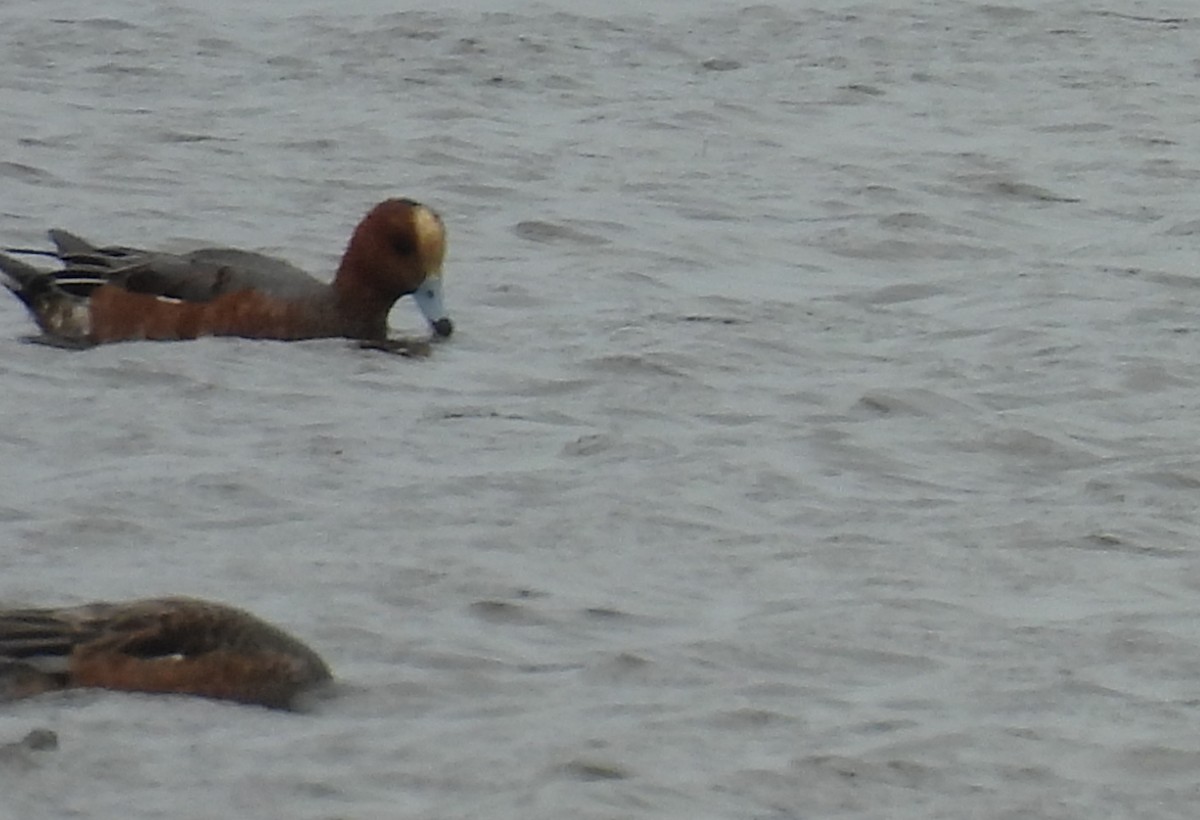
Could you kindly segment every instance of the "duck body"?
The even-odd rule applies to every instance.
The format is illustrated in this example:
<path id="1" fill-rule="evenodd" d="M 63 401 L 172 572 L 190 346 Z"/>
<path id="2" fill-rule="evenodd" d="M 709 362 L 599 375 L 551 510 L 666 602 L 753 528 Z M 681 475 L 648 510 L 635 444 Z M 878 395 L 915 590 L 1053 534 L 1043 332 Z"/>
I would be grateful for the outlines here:
<path id="1" fill-rule="evenodd" d="M 409 199 L 393 199 L 377 204 L 356 227 L 332 282 L 324 283 L 288 262 L 259 253 L 230 248 L 207 248 L 180 255 L 120 246 L 97 246 L 60 228 L 48 232 L 56 250 L 9 249 L 9 254 L 54 256 L 63 266 L 56 270 L 42 270 L 12 255 L 0 254 L 2 281 L 25 305 L 49 341 L 79 347 L 115 341 L 193 339 L 204 335 L 286 340 L 341 337 L 377 342 L 387 339 L 387 315 L 397 300 L 411 293 L 437 337 L 450 336 L 453 327 L 442 300 L 441 273 L 446 244 L 444 225 L 434 211 Z"/>
<path id="2" fill-rule="evenodd" d="M 332 672 L 320 656 L 300 640 L 244 610 L 201 599 L 174 597 L 114 603 L 96 603 L 61 609 L 0 609 L 0 699 L 10 700 L 58 690 L 93 687 L 138 692 L 187 694 L 280 708 L 292 708 L 300 695 L 332 680 Z"/>

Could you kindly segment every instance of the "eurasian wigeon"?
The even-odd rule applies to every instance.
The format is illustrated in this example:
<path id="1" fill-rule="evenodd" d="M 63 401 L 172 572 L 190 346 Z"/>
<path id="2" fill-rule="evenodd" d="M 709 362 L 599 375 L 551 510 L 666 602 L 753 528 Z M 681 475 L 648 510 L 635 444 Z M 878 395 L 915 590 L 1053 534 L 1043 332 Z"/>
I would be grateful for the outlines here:
<path id="1" fill-rule="evenodd" d="M 287 633 L 247 612 L 218 603 L 190 598 L 161 598 L 118 603 L 95 603 L 72 608 L 0 610 L 0 699 L 14 699 L 62 689 L 91 687 L 151 693 L 180 693 L 280 708 L 293 708 L 297 696 L 331 680 L 331 670 L 313 650 Z"/>
<path id="2" fill-rule="evenodd" d="M 432 209 L 409 199 L 388 199 L 372 208 L 354 230 L 332 283 L 322 282 L 281 259 L 233 248 L 207 248 L 179 255 L 115 246 L 98 247 L 63 230 L 50 230 L 56 251 L 9 248 L 10 253 L 55 256 L 63 263 L 59 270 L 46 271 L 0 253 L 4 284 L 25 304 L 50 342 L 79 347 L 128 340 L 183 340 L 208 335 L 287 340 L 344 337 L 387 348 L 387 314 L 398 299 L 411 293 L 437 337 L 448 337 L 454 328 L 443 304 L 441 271 L 447 243 L 443 221 Z"/>

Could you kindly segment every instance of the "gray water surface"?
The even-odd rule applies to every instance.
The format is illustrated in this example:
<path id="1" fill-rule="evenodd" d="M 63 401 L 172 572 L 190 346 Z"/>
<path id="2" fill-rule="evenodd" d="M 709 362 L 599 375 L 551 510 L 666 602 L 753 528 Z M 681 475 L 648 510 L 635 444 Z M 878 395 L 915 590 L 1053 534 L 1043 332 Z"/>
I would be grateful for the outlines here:
<path id="1" fill-rule="evenodd" d="M 12 1 L 0 7 L 0 243 L 31 246 L 54 224 L 100 241 L 178 249 L 216 243 L 267 251 L 330 277 L 352 227 L 374 201 L 407 194 L 441 210 L 451 233 L 446 289 L 459 332 L 424 362 L 358 350 L 344 341 L 132 343 L 73 353 L 23 342 L 34 327 L 14 298 L 0 304 L 0 602 L 27 605 L 191 593 L 247 607 L 305 638 L 329 660 L 342 683 L 337 696 L 300 715 L 180 698 L 80 692 L 4 705 L 0 742 L 43 726 L 59 733 L 59 748 L 0 760 L 0 816 L 164 818 L 1004 818 L 1195 817 L 1200 763 L 1197 365 L 1200 104 L 1192 7 L 1164 2 L 986 4 L 949 2 L 606 5 L 459 2 L 427 5 L 106 0 L 89 4 Z M 402 301 L 391 317 L 398 334 L 423 329 L 415 307 Z"/>

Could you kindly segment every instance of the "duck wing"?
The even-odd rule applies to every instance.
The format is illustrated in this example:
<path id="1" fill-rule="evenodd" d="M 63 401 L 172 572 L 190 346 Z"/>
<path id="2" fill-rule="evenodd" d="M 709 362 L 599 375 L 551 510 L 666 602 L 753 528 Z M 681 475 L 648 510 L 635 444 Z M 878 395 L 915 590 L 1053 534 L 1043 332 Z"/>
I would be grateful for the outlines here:
<path id="1" fill-rule="evenodd" d="M 289 708 L 299 693 L 331 680 L 329 667 L 312 649 L 286 632 L 242 610 L 212 602 L 187 598 L 161 598 L 119 603 L 97 603 L 65 609 L 0 609 L 0 701 L 65 688 L 90 686 L 134 691 L 191 694 Z"/>
<path id="2" fill-rule="evenodd" d="M 98 246 L 63 229 L 52 229 L 49 234 L 56 247 L 56 251 L 44 253 L 56 256 L 63 264 L 62 270 L 50 272 L 57 286 L 81 296 L 98 286 L 109 284 L 131 291 L 187 301 L 205 302 L 227 293 L 248 290 L 256 290 L 284 299 L 297 299 L 316 294 L 329 287 L 298 267 L 278 258 L 259 253 L 231 248 L 204 248 L 184 254 L 157 252 L 122 246 Z"/>

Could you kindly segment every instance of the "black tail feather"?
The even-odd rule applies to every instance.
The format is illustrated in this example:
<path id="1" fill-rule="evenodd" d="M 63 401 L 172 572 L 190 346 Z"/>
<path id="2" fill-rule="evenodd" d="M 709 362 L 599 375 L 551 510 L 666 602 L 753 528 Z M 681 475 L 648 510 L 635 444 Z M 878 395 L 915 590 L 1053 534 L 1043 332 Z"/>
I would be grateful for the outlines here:
<path id="1" fill-rule="evenodd" d="M 0 282 L 16 295 L 31 310 L 35 300 L 53 286 L 53 278 L 51 274 L 5 254 L 0 254 Z"/>

